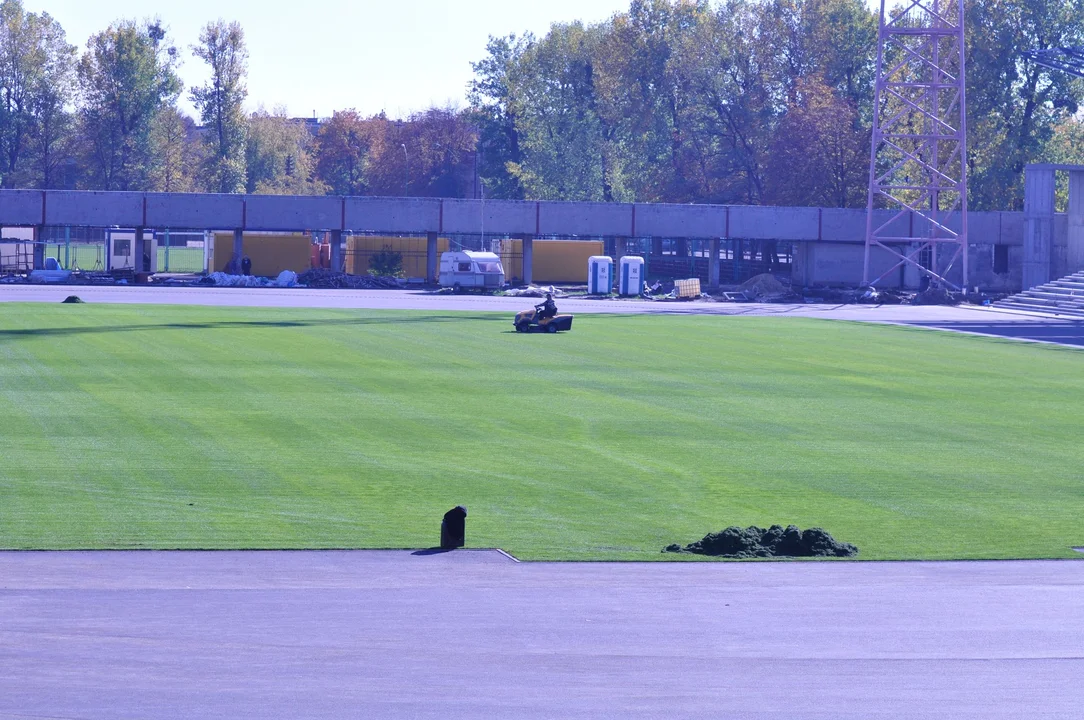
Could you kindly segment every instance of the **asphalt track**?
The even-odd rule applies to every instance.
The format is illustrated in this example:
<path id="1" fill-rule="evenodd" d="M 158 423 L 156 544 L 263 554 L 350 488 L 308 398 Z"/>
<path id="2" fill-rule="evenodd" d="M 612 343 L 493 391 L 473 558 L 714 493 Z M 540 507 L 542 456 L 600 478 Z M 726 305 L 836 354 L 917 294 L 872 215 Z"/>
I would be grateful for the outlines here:
<path id="1" fill-rule="evenodd" d="M 497 552 L 345 552 L 52 552 L 0 553 L 0 719 L 193 718 L 727 718 L 751 719 L 1080 718 L 1084 711 L 1084 562 L 1060 561 L 940 563 L 516 563 Z M 563 301 L 561 311 L 778 315 L 899 324 L 1067 345 L 1084 345 L 1084 322 L 974 308 Z M 57 302 L 72 292 L 91 302 L 515 312 L 535 300 L 384 291 L 2 286 L 0 301 Z"/>
<path id="2" fill-rule="evenodd" d="M 917 719 L 1080 718 L 1084 708 L 1084 562 L 517 563 L 495 552 L 476 551 L 415 555 L 400 551 L 265 552 L 141 552 L 0 553 L 0 718 L 582 718 Z"/>

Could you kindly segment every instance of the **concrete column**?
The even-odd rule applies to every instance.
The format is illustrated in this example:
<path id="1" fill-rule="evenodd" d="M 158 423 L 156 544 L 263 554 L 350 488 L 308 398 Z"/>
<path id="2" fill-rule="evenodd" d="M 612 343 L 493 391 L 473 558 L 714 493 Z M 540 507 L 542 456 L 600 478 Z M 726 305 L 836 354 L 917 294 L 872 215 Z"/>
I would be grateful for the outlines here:
<path id="1" fill-rule="evenodd" d="M 651 242 L 651 255 L 658 257 L 663 255 L 663 240 L 660 238 L 653 238 Z"/>
<path id="2" fill-rule="evenodd" d="M 525 236 L 522 241 L 523 253 L 522 263 L 523 273 L 522 282 L 526 285 L 530 285 L 533 281 L 533 236 Z"/>
<path id="3" fill-rule="evenodd" d="M 144 228 L 138 226 L 135 230 L 133 260 L 133 268 L 135 272 L 143 272 L 150 271 L 144 259 L 146 251 L 146 246 Z"/>
<path id="4" fill-rule="evenodd" d="M 426 283 L 436 283 L 438 279 L 438 234 L 430 231 L 427 236 L 426 273 Z"/>
<path id="5" fill-rule="evenodd" d="M 814 243 L 810 242 L 795 242 L 793 245 L 793 252 L 791 260 L 791 283 L 802 287 L 807 287 L 813 284 L 811 281 L 811 264 Z"/>
<path id="6" fill-rule="evenodd" d="M 1068 233 L 1067 264 L 1064 274 L 1069 274 L 1084 270 L 1084 171 L 1069 171 Z"/>
<path id="7" fill-rule="evenodd" d="M 708 287 L 717 289 L 720 285 L 720 260 L 721 240 L 717 237 L 710 240 L 710 255 L 708 259 Z"/>
<path id="8" fill-rule="evenodd" d="M 676 253 L 677 257 L 681 257 L 683 258 L 689 256 L 689 249 L 688 240 L 684 239 L 680 239 L 676 241 L 676 246 L 677 248 Z"/>
<path id="9" fill-rule="evenodd" d="M 1028 167 L 1026 171 L 1025 182 L 1025 227 L 1022 289 L 1026 290 L 1051 280 L 1051 268 L 1053 256 L 1055 173 L 1053 169 Z"/>
<path id="10" fill-rule="evenodd" d="M 614 259 L 615 267 L 619 267 L 621 258 L 628 254 L 628 243 L 627 238 L 618 237 L 614 239 Z"/>
<path id="11" fill-rule="evenodd" d="M 903 287 L 907 289 L 919 289 L 923 273 L 916 266 L 906 262 L 902 267 L 902 279 Z M 919 256 L 915 255 L 922 243 L 916 242 L 908 244 L 904 249 L 905 254 L 913 256 L 917 261 Z"/>
<path id="12" fill-rule="evenodd" d="M 342 230 L 333 230 L 329 232 L 330 254 L 330 263 L 332 271 L 339 272 L 343 270 L 342 253 Z"/>
<path id="13" fill-rule="evenodd" d="M 233 274 L 240 274 L 241 268 L 241 262 L 243 255 L 243 240 L 244 232 L 240 228 L 233 231 L 233 246 L 231 258 L 227 267 L 226 272 Z"/>
<path id="14" fill-rule="evenodd" d="M 33 244 L 32 248 L 33 252 L 33 269 L 38 270 L 43 270 L 45 263 L 44 226 L 38 226 L 33 229 Z"/>

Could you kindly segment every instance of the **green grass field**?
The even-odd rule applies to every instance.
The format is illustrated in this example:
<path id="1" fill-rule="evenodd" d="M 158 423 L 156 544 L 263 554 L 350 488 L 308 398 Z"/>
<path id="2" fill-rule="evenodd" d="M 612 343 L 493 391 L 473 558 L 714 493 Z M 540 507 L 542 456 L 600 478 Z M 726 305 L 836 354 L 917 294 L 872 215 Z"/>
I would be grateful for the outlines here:
<path id="1" fill-rule="evenodd" d="M 0 548 L 250 548 L 425 547 L 436 544 L 441 513 L 459 502 L 469 506 L 468 545 L 499 546 L 527 559 L 673 559 L 658 550 L 733 524 L 821 526 L 859 547 L 864 559 L 1073 557 L 1070 546 L 1084 545 L 1084 352 L 907 328 L 776 318 L 581 316 L 568 335 L 516 335 L 509 315 L 182 307 L 4 304 L 0 313 Z"/>

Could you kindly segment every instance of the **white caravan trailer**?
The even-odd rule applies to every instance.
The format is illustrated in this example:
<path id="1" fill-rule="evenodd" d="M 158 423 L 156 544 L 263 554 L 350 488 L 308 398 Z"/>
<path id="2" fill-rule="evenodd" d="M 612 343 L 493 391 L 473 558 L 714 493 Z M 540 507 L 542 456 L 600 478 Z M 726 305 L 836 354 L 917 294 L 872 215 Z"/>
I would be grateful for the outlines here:
<path id="1" fill-rule="evenodd" d="M 472 289 L 497 290 L 503 286 L 505 279 L 504 271 L 499 256 L 491 252 L 463 251 L 450 251 L 441 254 L 438 279 L 441 286 L 453 288 L 457 291 Z"/>

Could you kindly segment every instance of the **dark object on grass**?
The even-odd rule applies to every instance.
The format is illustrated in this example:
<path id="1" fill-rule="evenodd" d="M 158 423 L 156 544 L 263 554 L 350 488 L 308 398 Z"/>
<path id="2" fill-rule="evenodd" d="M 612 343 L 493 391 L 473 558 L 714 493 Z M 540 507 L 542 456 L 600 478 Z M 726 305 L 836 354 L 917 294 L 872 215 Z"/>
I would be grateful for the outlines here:
<path id="1" fill-rule="evenodd" d="M 464 506 L 460 505 L 445 513 L 441 526 L 440 549 L 453 549 L 465 546 L 465 519 L 467 515 L 467 510 Z"/>
<path id="2" fill-rule="evenodd" d="M 252 273 L 252 262 L 249 256 L 244 256 L 241 261 L 241 274 L 249 277 Z"/>
<path id="3" fill-rule="evenodd" d="M 74 295 L 70 295 L 65 298 L 62 302 L 63 303 L 71 304 L 76 303 L 82 303 L 86 302 L 79 297 Z"/>
<path id="4" fill-rule="evenodd" d="M 662 552 L 689 553 L 741 559 L 771 557 L 852 557 L 858 554 L 858 550 L 853 544 L 838 542 L 827 532 L 820 528 L 812 528 L 802 531 L 794 525 L 786 526 L 774 525 L 765 530 L 754 525 L 744 529 L 733 525 L 717 533 L 710 533 L 700 540 L 683 547 L 677 544 L 668 545 Z"/>

